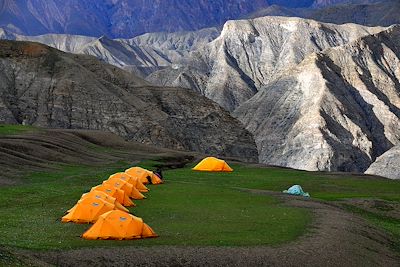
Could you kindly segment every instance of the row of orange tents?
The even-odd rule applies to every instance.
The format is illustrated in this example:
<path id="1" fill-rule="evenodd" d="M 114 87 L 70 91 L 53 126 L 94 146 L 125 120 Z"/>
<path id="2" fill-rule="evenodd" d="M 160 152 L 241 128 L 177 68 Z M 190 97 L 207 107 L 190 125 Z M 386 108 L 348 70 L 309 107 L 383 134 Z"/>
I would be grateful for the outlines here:
<path id="1" fill-rule="evenodd" d="M 122 172 L 115 173 L 99 185 L 92 187 L 90 192 L 83 194 L 74 207 L 68 210 L 66 215 L 62 218 L 62 222 L 85 223 L 94 223 L 82 236 L 85 239 L 135 239 L 142 238 L 157 237 L 157 235 L 142 219 L 131 214 L 126 207 L 132 207 L 137 205 L 131 200 L 141 200 L 146 198 L 144 194 L 149 191 L 146 184 L 161 184 L 162 180 L 157 175 L 150 171 L 139 167 L 133 167 Z"/>

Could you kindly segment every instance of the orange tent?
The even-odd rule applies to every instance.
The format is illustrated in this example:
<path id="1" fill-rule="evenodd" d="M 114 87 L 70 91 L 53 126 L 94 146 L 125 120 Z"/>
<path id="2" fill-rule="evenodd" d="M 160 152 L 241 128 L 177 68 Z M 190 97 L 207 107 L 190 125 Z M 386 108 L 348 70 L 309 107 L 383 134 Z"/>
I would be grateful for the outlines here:
<path id="1" fill-rule="evenodd" d="M 220 172 L 231 172 L 234 170 L 223 160 L 221 160 L 214 157 L 207 157 L 197 164 L 192 170 L 201 171 Z"/>
<path id="2" fill-rule="evenodd" d="M 95 190 L 104 192 L 109 195 L 116 198 L 118 202 L 125 206 L 135 206 L 135 205 L 130 199 L 128 195 L 122 190 L 113 186 L 114 185 L 108 184 L 101 184 L 103 185 L 99 185 L 92 188 L 91 191 L 95 191 Z"/>
<path id="3" fill-rule="evenodd" d="M 128 196 L 132 198 L 137 200 L 139 199 L 143 199 L 147 198 L 134 187 L 129 183 L 120 179 L 110 179 L 102 182 L 104 183 L 102 184 L 109 184 L 124 191 Z"/>
<path id="4" fill-rule="evenodd" d="M 116 173 L 110 176 L 109 179 L 111 179 L 118 178 L 127 182 L 131 184 L 139 190 L 139 192 L 147 192 L 150 190 L 138 179 L 140 178 L 134 177 L 132 176 L 127 173 L 123 172 L 118 172 L 120 173 Z"/>
<path id="5" fill-rule="evenodd" d="M 99 217 L 99 218 L 95 224 L 83 234 L 82 238 L 91 240 L 98 239 L 116 239 L 120 240 L 125 239 L 137 239 L 142 238 L 157 237 L 153 230 L 139 218 L 125 212 L 115 210 L 106 213 Z"/>
<path id="6" fill-rule="evenodd" d="M 92 223 L 96 221 L 99 217 L 101 215 L 116 208 L 115 205 L 101 199 L 98 199 L 94 197 L 89 197 L 79 201 L 71 210 L 68 214 L 62 217 L 62 222 L 88 223 Z"/>
<path id="7" fill-rule="evenodd" d="M 123 211 L 129 212 L 129 210 L 125 208 L 122 204 L 117 201 L 117 199 L 109 195 L 104 192 L 96 190 L 84 194 L 81 196 L 81 200 L 82 199 L 90 197 L 95 197 L 95 198 L 104 200 L 114 205 L 115 205 L 116 208 Z"/>
<path id="8" fill-rule="evenodd" d="M 161 179 L 156 175 L 152 172 L 146 169 L 139 167 L 133 167 L 126 170 L 125 171 L 125 172 L 134 177 L 136 177 L 144 184 L 148 184 L 150 179 L 152 184 L 159 184 L 163 183 Z"/>

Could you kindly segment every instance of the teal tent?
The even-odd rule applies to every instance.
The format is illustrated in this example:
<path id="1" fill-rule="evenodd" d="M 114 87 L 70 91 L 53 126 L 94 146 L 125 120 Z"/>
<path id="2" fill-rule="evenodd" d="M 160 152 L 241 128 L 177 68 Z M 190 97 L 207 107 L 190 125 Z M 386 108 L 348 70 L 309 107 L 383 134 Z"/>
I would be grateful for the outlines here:
<path id="1" fill-rule="evenodd" d="M 291 194 L 294 195 L 298 195 L 306 197 L 310 197 L 309 193 L 304 192 L 301 186 L 299 185 L 293 185 L 293 186 L 288 189 L 289 190 L 284 190 L 283 193 Z"/>

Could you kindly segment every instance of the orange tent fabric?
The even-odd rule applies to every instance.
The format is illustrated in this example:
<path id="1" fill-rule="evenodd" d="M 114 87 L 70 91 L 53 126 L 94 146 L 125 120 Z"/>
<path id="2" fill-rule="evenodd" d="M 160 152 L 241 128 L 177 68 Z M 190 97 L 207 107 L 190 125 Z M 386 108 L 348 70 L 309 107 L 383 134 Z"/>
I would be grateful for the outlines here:
<path id="1" fill-rule="evenodd" d="M 109 179 L 119 178 L 131 184 L 139 190 L 139 192 L 148 192 L 149 190 L 139 179 L 138 177 L 134 177 L 124 172 L 118 172 L 120 173 L 116 173 L 110 176 Z"/>
<path id="2" fill-rule="evenodd" d="M 99 217 L 101 215 L 107 212 L 115 209 L 115 205 L 112 204 L 104 200 L 93 197 L 89 197 L 79 201 L 71 210 L 68 214 L 62 217 L 62 222 L 88 223 L 92 223 L 96 221 Z"/>
<path id="3" fill-rule="evenodd" d="M 234 170 L 223 160 L 221 160 L 214 157 L 207 157 L 197 164 L 192 170 L 201 171 L 220 172 L 231 172 Z"/>
<path id="4" fill-rule="evenodd" d="M 147 178 L 149 175 L 149 171 L 140 167 L 133 167 L 126 170 L 125 171 L 125 172 L 134 177 L 140 178 L 138 179 L 144 184 L 148 184 L 149 182 Z"/>
<path id="5" fill-rule="evenodd" d="M 126 170 L 125 171 L 125 172 L 134 177 L 136 177 L 140 179 L 140 180 L 143 184 L 147 184 L 149 183 L 148 179 L 149 177 L 153 185 L 154 184 L 160 184 L 164 182 L 156 175 L 152 172 L 146 169 L 139 167 L 133 167 Z"/>
<path id="6" fill-rule="evenodd" d="M 152 172 L 150 172 L 151 174 L 151 180 L 152 184 L 157 185 L 157 184 L 161 184 L 164 182 L 160 179 L 161 178 Z"/>
<path id="7" fill-rule="evenodd" d="M 118 188 L 117 188 L 110 184 L 101 184 L 103 185 L 99 185 L 92 188 L 91 191 L 93 191 L 95 190 L 104 192 L 109 195 L 116 198 L 119 203 L 126 207 L 134 206 L 136 205 L 132 202 L 127 194 L 124 193 L 126 192 L 122 190 Z"/>
<path id="8" fill-rule="evenodd" d="M 147 198 L 134 187 L 129 183 L 120 179 L 110 179 L 102 182 L 104 183 L 102 184 L 108 184 L 113 185 L 113 186 L 122 190 L 130 197 L 137 200 L 143 199 Z"/>
<path id="9" fill-rule="evenodd" d="M 90 197 L 95 197 L 95 198 L 104 200 L 114 205 L 118 209 L 127 212 L 129 212 L 129 210 L 125 208 L 122 204 L 117 201 L 117 199 L 109 195 L 104 192 L 96 190 L 95 190 L 88 193 L 83 194 L 81 197 L 81 199 L 87 198 Z"/>
<path id="10" fill-rule="evenodd" d="M 148 192 L 151 190 L 149 189 L 143 184 L 139 178 L 130 176 L 132 178 L 131 181 L 132 185 L 136 187 L 139 191 L 140 192 Z"/>
<path id="11" fill-rule="evenodd" d="M 141 238 L 158 237 L 155 233 L 148 225 L 144 223 L 142 219 L 122 211 L 117 210 L 106 213 L 99 217 L 95 224 L 83 234 L 82 238 L 91 240 L 98 239 L 115 239 L 119 240 L 128 239 L 137 239 Z"/>

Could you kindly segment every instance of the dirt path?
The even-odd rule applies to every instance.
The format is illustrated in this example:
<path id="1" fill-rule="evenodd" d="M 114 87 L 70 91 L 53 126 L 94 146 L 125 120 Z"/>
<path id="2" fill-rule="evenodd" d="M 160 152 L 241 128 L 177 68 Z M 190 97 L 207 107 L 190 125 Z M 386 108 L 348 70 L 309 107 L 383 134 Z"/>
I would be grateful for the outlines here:
<path id="1" fill-rule="evenodd" d="M 287 196 L 279 193 L 257 190 L 245 190 L 251 193 L 273 195 L 283 200 L 287 205 L 297 207 L 309 209 L 314 215 L 314 219 L 310 232 L 298 240 L 278 247 L 229 248 L 223 247 L 170 247 L 136 248 L 129 247 L 121 248 L 106 248 L 84 249 L 63 252 L 29 253 L 31 257 L 41 261 L 59 266 L 386 266 L 400 266 L 400 258 L 390 247 L 393 242 L 390 237 L 365 222 L 362 218 L 345 211 L 331 203 L 298 197 Z"/>

